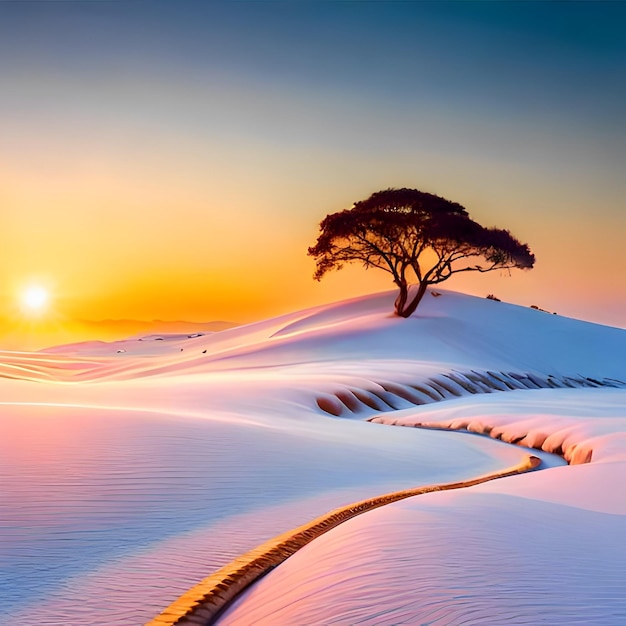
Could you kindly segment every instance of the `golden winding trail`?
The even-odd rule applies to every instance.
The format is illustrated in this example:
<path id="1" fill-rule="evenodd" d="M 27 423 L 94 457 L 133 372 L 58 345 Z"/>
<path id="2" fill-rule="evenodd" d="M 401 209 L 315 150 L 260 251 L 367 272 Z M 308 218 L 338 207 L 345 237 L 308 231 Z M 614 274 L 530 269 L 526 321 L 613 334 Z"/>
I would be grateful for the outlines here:
<path id="1" fill-rule="evenodd" d="M 311 541 L 353 517 L 391 503 L 414 496 L 432 492 L 466 488 L 496 479 L 527 472 L 539 467 L 541 459 L 529 454 L 523 462 L 513 467 L 465 481 L 424 486 L 386 494 L 338 508 L 308 523 L 273 538 L 236 559 L 196 585 L 177 599 L 159 615 L 144 626 L 210 626 L 230 602 L 244 589 L 284 561 Z"/>

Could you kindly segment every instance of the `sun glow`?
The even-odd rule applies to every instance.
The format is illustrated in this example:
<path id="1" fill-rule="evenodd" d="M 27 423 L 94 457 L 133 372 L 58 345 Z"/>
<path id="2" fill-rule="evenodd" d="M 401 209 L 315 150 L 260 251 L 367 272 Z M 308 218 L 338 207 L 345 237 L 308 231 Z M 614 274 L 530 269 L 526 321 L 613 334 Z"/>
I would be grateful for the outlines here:
<path id="1" fill-rule="evenodd" d="M 27 288 L 21 293 L 20 300 L 21 307 L 23 311 L 32 314 L 38 314 L 42 312 L 46 309 L 49 299 L 49 295 L 46 289 L 38 285 L 34 285 Z"/>

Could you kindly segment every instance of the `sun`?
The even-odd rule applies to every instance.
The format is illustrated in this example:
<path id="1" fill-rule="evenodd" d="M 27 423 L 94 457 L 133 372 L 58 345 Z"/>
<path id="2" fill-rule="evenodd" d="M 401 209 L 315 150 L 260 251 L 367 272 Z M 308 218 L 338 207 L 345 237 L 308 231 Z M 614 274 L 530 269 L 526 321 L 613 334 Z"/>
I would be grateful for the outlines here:
<path id="1" fill-rule="evenodd" d="M 20 297 L 21 308 L 26 312 L 33 314 L 37 314 L 43 312 L 47 307 L 49 299 L 49 294 L 47 290 L 38 285 L 32 285 L 23 291 Z"/>

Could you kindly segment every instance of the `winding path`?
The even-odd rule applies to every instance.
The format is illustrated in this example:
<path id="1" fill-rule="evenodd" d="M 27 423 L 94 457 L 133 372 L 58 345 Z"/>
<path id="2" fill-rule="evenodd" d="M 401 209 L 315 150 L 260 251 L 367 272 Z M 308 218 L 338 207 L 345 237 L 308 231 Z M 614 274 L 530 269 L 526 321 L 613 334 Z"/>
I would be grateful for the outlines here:
<path id="1" fill-rule="evenodd" d="M 541 458 L 529 454 L 522 463 L 512 467 L 464 481 L 423 486 L 387 494 L 348 505 L 334 510 L 304 525 L 280 535 L 268 541 L 236 559 L 199 583 L 176 600 L 159 615 L 145 626 L 208 626 L 213 624 L 226 607 L 246 588 L 313 540 L 348 520 L 379 507 L 411 497 L 436 491 L 462 489 L 500 478 L 532 471 L 540 466 Z"/>

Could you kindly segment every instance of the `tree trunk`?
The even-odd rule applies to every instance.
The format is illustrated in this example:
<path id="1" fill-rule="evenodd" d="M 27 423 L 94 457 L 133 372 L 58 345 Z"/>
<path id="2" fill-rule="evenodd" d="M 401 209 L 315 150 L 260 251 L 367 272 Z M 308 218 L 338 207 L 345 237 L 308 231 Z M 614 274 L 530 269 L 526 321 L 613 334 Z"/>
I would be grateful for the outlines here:
<path id="1" fill-rule="evenodd" d="M 408 296 L 408 286 L 406 282 L 403 282 L 398 284 L 400 291 L 394 303 L 396 316 L 403 316 L 402 311 L 404 310 Z"/>
<path id="2" fill-rule="evenodd" d="M 396 301 L 396 314 L 404 318 L 410 317 L 415 311 L 426 292 L 428 284 L 425 280 L 419 284 L 416 294 L 407 304 L 408 296 L 408 288 L 405 284 L 404 291 L 401 286 L 401 292 Z M 397 305 L 401 303 L 401 308 Z"/>

